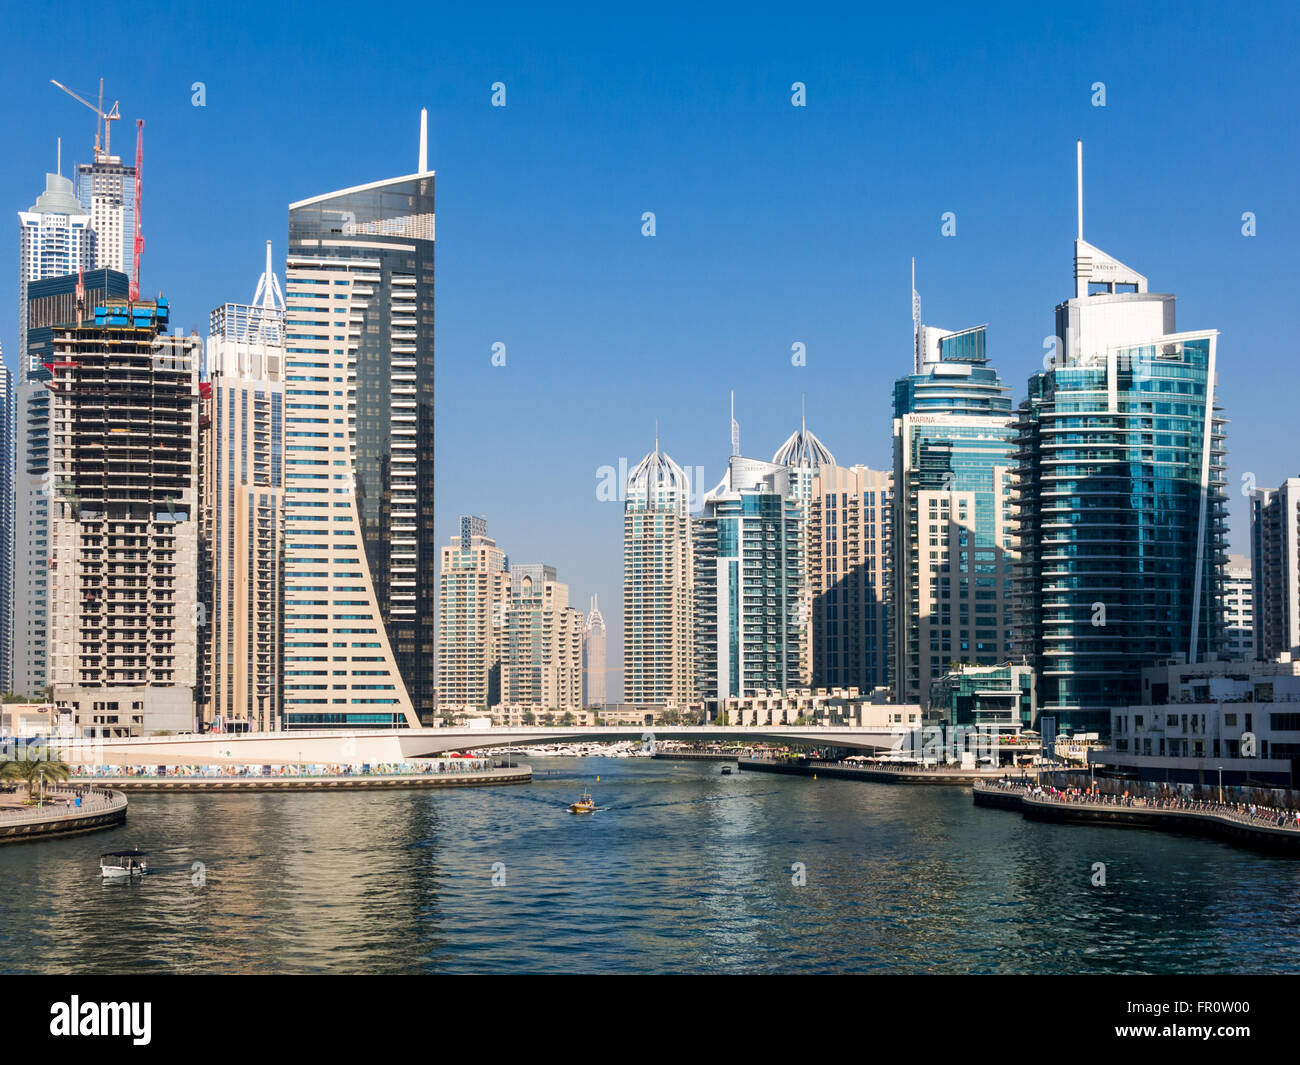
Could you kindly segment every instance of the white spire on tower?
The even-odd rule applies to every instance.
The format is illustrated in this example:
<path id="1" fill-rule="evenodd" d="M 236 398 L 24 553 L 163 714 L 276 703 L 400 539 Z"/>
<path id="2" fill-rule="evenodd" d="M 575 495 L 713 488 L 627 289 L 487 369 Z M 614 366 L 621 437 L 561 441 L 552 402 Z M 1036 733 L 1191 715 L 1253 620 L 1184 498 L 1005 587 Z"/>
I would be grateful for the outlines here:
<path id="1" fill-rule="evenodd" d="M 428 168 L 427 123 L 427 109 L 421 108 L 418 172 L 422 174 L 427 172 Z"/>

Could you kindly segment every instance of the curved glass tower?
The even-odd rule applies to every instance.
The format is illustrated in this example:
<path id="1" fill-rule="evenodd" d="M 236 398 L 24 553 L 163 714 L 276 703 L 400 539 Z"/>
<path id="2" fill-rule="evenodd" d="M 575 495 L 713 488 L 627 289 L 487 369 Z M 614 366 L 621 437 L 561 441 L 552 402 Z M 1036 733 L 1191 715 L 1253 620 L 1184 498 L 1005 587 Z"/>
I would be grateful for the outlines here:
<path id="1" fill-rule="evenodd" d="M 1147 279 L 1079 238 L 1075 246 L 1076 295 L 1056 308 L 1058 351 L 1050 368 L 1032 377 L 1018 416 L 1018 648 L 1038 670 L 1039 712 L 1055 715 L 1063 728 L 1109 728 L 1109 708 L 1141 702 L 1141 668 L 1163 658 L 1197 663 L 1222 649 L 1221 595 L 1226 551 L 1224 424 L 1214 401 L 1216 330 L 1181 334 L 1174 329 L 1174 296 L 1147 292 Z"/>
<path id="2" fill-rule="evenodd" d="M 331 193 L 290 205 L 286 293 L 285 536 L 285 726 L 292 727 L 416 725 L 434 713 L 435 638 L 434 613 L 438 582 L 434 516 L 434 173 L 422 168 L 419 173 Z"/>

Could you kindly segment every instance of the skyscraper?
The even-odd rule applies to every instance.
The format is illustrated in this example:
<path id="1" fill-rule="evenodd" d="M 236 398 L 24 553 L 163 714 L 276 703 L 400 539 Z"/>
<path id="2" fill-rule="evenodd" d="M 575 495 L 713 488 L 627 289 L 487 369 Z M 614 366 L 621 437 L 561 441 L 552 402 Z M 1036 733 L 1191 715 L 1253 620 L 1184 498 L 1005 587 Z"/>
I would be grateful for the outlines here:
<path id="1" fill-rule="evenodd" d="M 1074 252 L 1075 295 L 1055 308 L 1058 346 L 1049 368 L 1033 376 L 1019 413 L 1017 523 L 1021 558 L 1017 577 L 1019 649 L 1037 669 L 1039 712 L 1056 716 L 1064 728 L 1109 728 L 1109 708 L 1142 703 L 1141 668 L 1162 659 L 1180 658 L 1194 664 L 1223 649 L 1222 584 L 1226 547 L 1223 423 L 1215 403 L 1217 331 L 1177 332 L 1174 295 L 1149 293 L 1147 278 L 1082 239 L 1082 159 L 1080 146 L 1079 223 Z"/>
<path id="2" fill-rule="evenodd" d="M 1263 660 L 1273 660 L 1287 653 L 1300 660 L 1300 478 L 1288 478 L 1275 490 L 1256 489 L 1251 496 L 1251 529 L 1256 655 Z"/>
<path id="3" fill-rule="evenodd" d="M 688 706 L 694 696 L 692 549 L 689 506 L 690 486 L 685 471 L 659 448 L 659 440 L 628 477 L 624 514 L 623 639 L 624 701 L 636 705 Z"/>
<path id="4" fill-rule="evenodd" d="M 124 273 L 97 269 L 83 274 L 73 273 L 26 283 L 25 338 L 29 378 L 16 389 L 16 444 L 13 590 L 12 687 L 18 693 L 37 698 L 49 682 L 50 505 L 56 491 L 50 464 L 51 393 L 47 387 L 55 361 L 55 333 L 58 328 L 94 319 L 95 308 L 112 299 L 126 299 L 130 282 Z"/>
<path id="5" fill-rule="evenodd" d="M 272 265 L 271 242 L 267 241 L 265 268 L 250 305 L 227 303 L 211 312 L 206 354 L 208 376 L 201 389 L 205 426 L 202 435 L 202 545 L 200 630 L 203 659 L 201 719 L 206 727 L 222 731 L 265 731 L 277 729 L 281 716 L 282 653 L 284 430 L 284 299 Z"/>
<path id="6" fill-rule="evenodd" d="M 462 533 L 441 549 L 437 691 L 439 709 L 487 709 L 501 702 L 503 639 L 512 580 L 506 554 L 487 534 L 487 520 L 473 515 L 461 518 Z"/>
<path id="7" fill-rule="evenodd" d="M 951 332 L 921 324 L 920 299 L 913 287 L 914 372 L 895 383 L 892 548 L 892 671 L 895 700 L 928 706 L 930 685 L 953 664 L 995 665 L 1009 659 L 1011 633 L 1011 533 L 1009 509 L 1015 436 L 1010 394 L 986 358 L 986 326 Z"/>
<path id="8" fill-rule="evenodd" d="M 731 455 L 725 479 L 705 497 L 703 512 L 691 522 L 694 565 L 696 687 L 699 699 L 712 700 L 801 687 L 808 621 L 800 609 L 805 580 L 801 505 L 792 495 L 788 466 Z"/>
<path id="9" fill-rule="evenodd" d="M 31 326 L 28 304 L 28 284 L 44 279 L 72 275 L 95 266 L 96 236 L 91 227 L 91 217 L 74 194 L 72 181 L 57 174 L 47 174 L 45 189 L 28 211 L 20 212 L 19 337 L 18 367 L 20 384 L 34 377 L 49 378 L 39 373 L 40 362 L 28 354 L 28 331 Z"/>
<path id="10" fill-rule="evenodd" d="M 432 718 L 435 698 L 435 606 L 439 581 L 434 516 L 434 172 L 427 169 L 422 130 L 419 172 L 319 196 L 290 205 L 286 298 L 286 542 L 285 660 L 300 659 L 286 680 L 284 718 L 287 727 L 418 725 L 421 716 Z"/>
<path id="11" fill-rule="evenodd" d="M 606 673 L 606 625 L 597 605 L 597 596 L 593 594 L 583 628 L 583 705 L 587 707 L 602 706 L 607 702 Z"/>
<path id="12" fill-rule="evenodd" d="M 0 691 L 9 692 L 13 690 L 13 670 L 12 666 L 13 632 L 14 515 L 15 425 L 15 393 L 12 375 L 0 356 Z"/>
<path id="13" fill-rule="evenodd" d="M 97 151 L 94 162 L 78 165 L 77 193 L 83 212 L 89 216 L 90 227 L 95 233 L 94 267 L 131 273 L 134 256 L 136 170 L 134 165 L 124 163 L 120 157 Z"/>
<path id="14" fill-rule="evenodd" d="M 583 619 L 580 611 L 570 605 L 568 586 L 558 581 L 555 567 L 539 564 L 525 564 L 513 566 L 510 573 L 511 591 L 507 606 L 502 646 L 502 702 L 509 705 L 535 706 L 543 710 L 573 711 L 582 708 L 582 657 L 581 638 Z"/>
<path id="15" fill-rule="evenodd" d="M 72 703 L 78 726 L 90 733 L 110 736 L 194 728 L 197 673 L 199 343 L 198 337 L 167 335 L 167 302 L 110 300 L 95 308 L 93 319 L 57 329 L 51 383 L 51 467 L 55 487 L 51 524 L 51 673 L 55 699 Z"/>

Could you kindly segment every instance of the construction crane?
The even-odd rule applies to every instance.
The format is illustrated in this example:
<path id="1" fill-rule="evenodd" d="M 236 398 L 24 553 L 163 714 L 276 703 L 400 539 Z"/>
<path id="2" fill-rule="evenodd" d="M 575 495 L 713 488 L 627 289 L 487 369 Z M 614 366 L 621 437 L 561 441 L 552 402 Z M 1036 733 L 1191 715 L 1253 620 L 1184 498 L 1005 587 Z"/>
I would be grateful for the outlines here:
<path id="1" fill-rule="evenodd" d="M 132 302 L 139 299 L 140 262 L 145 243 L 141 225 L 142 199 L 143 135 L 144 119 L 137 119 L 137 138 L 134 195 L 133 273 L 130 284 L 129 297 Z"/>
<path id="2" fill-rule="evenodd" d="M 96 113 L 97 117 L 94 156 L 96 162 L 111 155 L 111 122 L 121 119 L 118 100 L 114 102 L 109 112 L 103 112 L 103 78 L 99 82 L 99 91 L 98 106 L 91 103 L 69 88 L 56 80 L 51 79 L 51 83 Z M 103 128 L 103 148 L 101 152 L 100 135 L 101 123 Z"/>

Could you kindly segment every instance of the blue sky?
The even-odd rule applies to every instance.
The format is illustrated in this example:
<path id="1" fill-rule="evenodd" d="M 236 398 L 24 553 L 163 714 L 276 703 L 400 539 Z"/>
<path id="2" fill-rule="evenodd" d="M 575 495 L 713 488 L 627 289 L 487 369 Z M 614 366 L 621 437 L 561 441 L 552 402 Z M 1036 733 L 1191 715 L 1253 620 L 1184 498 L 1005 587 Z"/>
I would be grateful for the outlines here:
<path id="1" fill-rule="evenodd" d="M 952 329 L 988 321 L 991 357 L 1018 400 L 1041 359 L 1055 304 L 1071 294 L 1075 138 L 1085 140 L 1087 238 L 1179 297 L 1179 328 L 1220 328 L 1220 398 L 1229 419 L 1232 545 L 1247 548 L 1243 474 L 1268 487 L 1300 471 L 1294 343 L 1279 336 L 1297 289 L 1297 14 L 1296 7 L 1092 4 L 1049 16 L 1037 5 L 959 11 L 913 4 L 880 13 L 847 6 L 574 8 L 559 14 L 498 3 L 473 15 L 429 5 L 373 10 L 327 1 L 294 15 L 236 1 L 178 11 L 146 2 L 112 6 L 100 28 L 84 4 L 46 4 L 23 11 L 23 30 L 0 45 L 6 147 L 0 198 L 14 213 L 32 204 L 63 136 L 65 169 L 89 156 L 94 116 L 47 83 L 51 76 L 90 96 L 100 75 L 123 109 L 115 143 L 132 152 L 135 117 L 146 118 L 143 291 L 168 294 L 177 326 L 205 329 L 213 305 L 251 298 L 268 236 L 282 261 L 289 201 L 415 169 L 419 107 L 430 108 L 430 162 L 438 170 L 437 395 L 439 541 L 446 541 L 462 512 L 482 513 L 513 560 L 554 563 L 580 606 L 599 592 L 616 666 L 621 652 L 621 507 L 596 500 L 598 467 L 636 462 L 651 445 L 656 417 L 665 450 L 716 481 L 729 450 L 728 391 L 734 387 L 744 452 L 767 458 L 794 428 L 806 393 L 809 423 L 842 463 L 890 464 L 890 384 L 910 366 L 909 258 L 915 254 L 927 322 Z M 0 305 L 0 340 L 14 365 L 17 285 Z M 956 237 L 939 235 L 943 212 L 956 212 Z M 1241 236 L 1242 212 L 1257 214 L 1257 236 Z M 791 106 L 793 82 L 806 83 L 807 107 Z M 490 106 L 496 81 L 506 83 L 506 108 Z M 1106 83 L 1106 108 L 1091 106 L 1095 81 Z M 806 344 L 807 366 L 791 366 L 793 343 Z M 656 236 L 641 236 L 644 211 L 656 213 Z M 191 106 L 193 82 L 205 83 L 206 107 Z M 506 367 L 491 365 L 493 343 L 506 344 Z"/>

